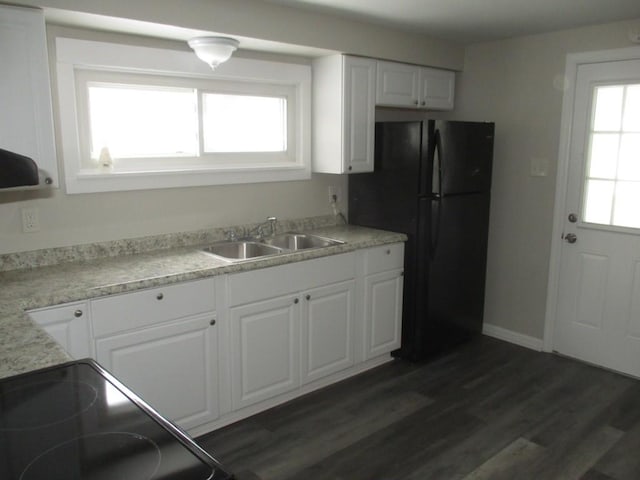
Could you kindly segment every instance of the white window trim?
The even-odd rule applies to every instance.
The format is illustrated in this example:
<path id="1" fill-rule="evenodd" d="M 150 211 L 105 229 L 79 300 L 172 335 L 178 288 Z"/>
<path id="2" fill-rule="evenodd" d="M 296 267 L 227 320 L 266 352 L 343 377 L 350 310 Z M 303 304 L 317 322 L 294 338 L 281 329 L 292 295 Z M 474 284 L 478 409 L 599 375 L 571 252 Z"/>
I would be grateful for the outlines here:
<path id="1" fill-rule="evenodd" d="M 311 67 L 306 65 L 238 58 L 233 58 L 221 65 L 214 72 L 191 52 L 187 52 L 64 38 L 56 38 L 58 91 L 63 160 L 67 193 L 83 193 L 245 183 L 299 180 L 311 178 L 310 146 L 311 98 Z M 297 121 L 295 127 L 295 163 L 279 165 L 214 165 L 186 171 L 134 172 L 106 172 L 82 169 L 80 133 L 78 123 L 78 107 L 76 91 L 76 69 L 88 69 L 176 76 L 181 77 L 262 83 L 293 86 L 295 91 Z"/>

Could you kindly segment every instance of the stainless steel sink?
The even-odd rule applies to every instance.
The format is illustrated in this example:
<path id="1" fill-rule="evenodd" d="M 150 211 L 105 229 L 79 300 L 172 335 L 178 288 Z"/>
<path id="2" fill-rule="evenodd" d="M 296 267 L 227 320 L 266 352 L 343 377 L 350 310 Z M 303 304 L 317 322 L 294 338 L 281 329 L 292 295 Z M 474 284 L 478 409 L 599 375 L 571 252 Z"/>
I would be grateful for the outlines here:
<path id="1" fill-rule="evenodd" d="M 203 252 L 217 257 L 227 261 L 240 261 L 293 252 L 301 250 L 320 248 L 343 244 L 344 242 L 337 240 L 314 235 L 292 232 L 267 237 L 260 241 L 256 240 L 233 240 L 215 243 L 209 246 L 202 248 Z"/>
<path id="2" fill-rule="evenodd" d="M 271 246 L 275 246 L 283 249 L 295 251 L 308 249 L 328 247 L 334 245 L 344 244 L 344 242 L 337 240 L 314 235 L 290 232 L 288 233 L 281 234 L 263 239 L 265 243 Z"/>
<path id="3" fill-rule="evenodd" d="M 228 260 L 244 260 L 278 254 L 283 252 L 283 249 L 273 245 L 252 241 L 231 241 L 229 242 L 222 242 L 211 245 L 202 249 L 205 252 L 222 258 Z"/>

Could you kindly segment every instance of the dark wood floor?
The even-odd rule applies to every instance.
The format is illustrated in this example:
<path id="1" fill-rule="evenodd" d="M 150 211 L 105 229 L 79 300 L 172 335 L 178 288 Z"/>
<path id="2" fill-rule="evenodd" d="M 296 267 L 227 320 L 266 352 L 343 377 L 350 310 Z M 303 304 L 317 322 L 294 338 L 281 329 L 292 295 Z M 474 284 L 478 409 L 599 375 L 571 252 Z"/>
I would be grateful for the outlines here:
<path id="1" fill-rule="evenodd" d="M 533 479 L 640 480 L 640 382 L 635 380 L 554 355 L 539 353 L 483 336 L 450 354 L 420 365 L 396 361 L 247 419 L 198 439 L 201 445 L 233 471 L 239 480 L 387 480 L 464 479 L 468 480 Z"/>

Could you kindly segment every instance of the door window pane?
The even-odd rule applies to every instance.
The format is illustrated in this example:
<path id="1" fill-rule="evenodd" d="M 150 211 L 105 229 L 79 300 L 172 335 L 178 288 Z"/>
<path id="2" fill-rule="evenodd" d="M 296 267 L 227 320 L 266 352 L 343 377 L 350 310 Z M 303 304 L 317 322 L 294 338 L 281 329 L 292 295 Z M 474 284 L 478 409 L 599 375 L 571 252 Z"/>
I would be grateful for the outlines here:
<path id="1" fill-rule="evenodd" d="M 640 183 L 636 182 L 618 182 L 615 195 L 615 205 L 613 215 L 613 224 L 615 225 L 636 228 L 640 228 Z"/>
<path id="2" fill-rule="evenodd" d="M 640 85 L 633 85 L 626 88 L 627 90 L 625 104 L 625 110 L 623 122 L 623 130 L 629 132 L 640 132 Z"/>
<path id="3" fill-rule="evenodd" d="M 595 110 L 593 126 L 593 130 L 598 131 L 616 131 L 620 130 L 624 86 L 606 86 L 606 87 L 596 87 L 595 104 Z"/>
<path id="4" fill-rule="evenodd" d="M 613 181 L 589 180 L 586 186 L 585 207 L 584 220 L 589 223 L 610 224 L 611 220 L 611 212 L 612 208 L 614 187 L 615 183 Z"/>
<path id="5" fill-rule="evenodd" d="M 618 173 L 617 175 L 620 180 L 640 181 L 640 133 L 638 134 L 623 134 L 621 139 L 620 148 Z"/>
<path id="6" fill-rule="evenodd" d="M 202 97 L 203 109 L 203 131 L 204 151 L 209 153 L 234 152 L 283 152 L 287 150 L 287 102 L 285 97 L 268 97 L 226 94 L 205 93 Z"/>
<path id="7" fill-rule="evenodd" d="M 152 86 L 108 84 L 88 84 L 90 142 L 92 158 L 98 158 L 102 147 L 108 147 L 110 154 L 115 158 L 152 157 L 193 155 L 197 154 L 197 98 L 193 89 Z"/>
<path id="8" fill-rule="evenodd" d="M 635 228 L 640 228 L 640 84 L 594 87 L 594 109 L 589 136 L 589 150 L 583 201 L 583 216 L 584 222 Z"/>
<path id="9" fill-rule="evenodd" d="M 619 135 L 607 133 L 605 134 L 597 133 L 592 135 L 589 165 L 589 176 L 592 178 L 601 178 L 614 179 L 616 175 L 616 158 L 618 153 Z"/>

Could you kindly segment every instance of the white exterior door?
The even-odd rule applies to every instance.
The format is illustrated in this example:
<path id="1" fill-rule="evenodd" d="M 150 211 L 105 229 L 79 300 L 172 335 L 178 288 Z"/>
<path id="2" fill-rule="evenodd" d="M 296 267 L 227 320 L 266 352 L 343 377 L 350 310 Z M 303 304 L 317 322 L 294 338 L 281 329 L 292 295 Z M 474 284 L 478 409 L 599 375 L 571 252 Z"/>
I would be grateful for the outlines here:
<path id="1" fill-rule="evenodd" d="M 632 375 L 640 377 L 640 59 L 578 65 L 568 158 L 567 186 L 559 272 L 553 349 L 560 353 Z"/>

